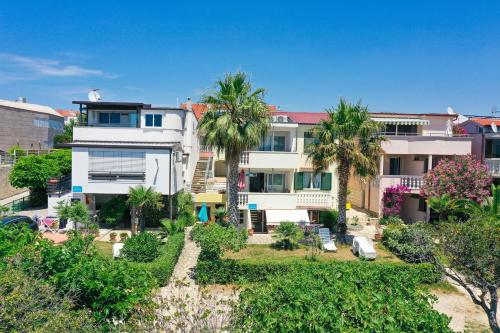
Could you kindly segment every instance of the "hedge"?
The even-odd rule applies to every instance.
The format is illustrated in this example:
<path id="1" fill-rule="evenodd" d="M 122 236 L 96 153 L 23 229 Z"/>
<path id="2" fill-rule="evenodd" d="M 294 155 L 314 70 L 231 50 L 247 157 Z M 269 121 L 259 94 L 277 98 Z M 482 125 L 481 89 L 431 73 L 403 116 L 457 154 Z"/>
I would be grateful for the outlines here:
<path id="1" fill-rule="evenodd" d="M 173 272 L 174 268 L 183 249 L 185 236 L 184 232 L 179 232 L 168 237 L 166 244 L 160 248 L 160 254 L 154 261 L 145 263 L 133 263 L 137 268 L 144 270 L 149 271 L 157 281 L 159 286 L 163 286 L 167 284 Z"/>
<path id="2" fill-rule="evenodd" d="M 269 262 L 250 262 L 228 259 L 220 260 L 199 260 L 196 269 L 196 279 L 199 284 L 240 284 L 270 281 L 279 276 L 294 272 L 307 270 L 315 272 L 334 272 L 340 269 L 354 269 L 369 270 L 372 275 L 376 276 L 382 281 L 388 280 L 392 276 L 398 276 L 405 275 L 409 278 L 416 278 L 419 283 L 433 283 L 439 281 L 442 277 L 442 273 L 436 270 L 434 266 L 430 264 L 420 264 L 416 265 L 389 263 L 371 263 L 359 261 L 347 262 L 313 263 L 303 263 L 299 262 L 293 263 Z"/>
<path id="3" fill-rule="evenodd" d="M 231 331 L 238 332 L 364 332 L 385 333 L 414 332 L 453 332 L 447 327 L 451 319 L 432 308 L 432 297 L 429 292 L 418 287 L 428 272 L 426 266 L 417 266 L 386 264 L 372 264 L 364 262 L 339 262 L 339 263 L 315 265 L 302 265 L 300 270 L 294 268 L 292 272 L 284 275 L 275 276 L 267 282 L 254 284 L 251 288 L 245 288 L 240 294 L 238 306 L 234 314 L 234 325 Z"/>

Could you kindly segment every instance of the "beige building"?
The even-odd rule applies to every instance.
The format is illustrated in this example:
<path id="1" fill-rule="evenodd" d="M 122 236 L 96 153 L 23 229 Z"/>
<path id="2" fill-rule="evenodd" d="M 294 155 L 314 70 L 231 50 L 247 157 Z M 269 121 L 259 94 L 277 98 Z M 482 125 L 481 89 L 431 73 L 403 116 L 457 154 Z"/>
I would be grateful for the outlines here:
<path id="1" fill-rule="evenodd" d="M 382 215 L 382 206 L 381 201 L 386 188 L 396 185 L 403 185 L 409 188 L 411 192 L 405 195 L 405 199 L 402 208 L 401 216 L 406 222 L 427 221 L 430 217 L 430 212 L 424 199 L 419 195 L 423 182 L 423 176 L 437 164 L 440 159 L 453 156 L 470 154 L 472 138 L 466 135 L 453 135 L 452 126 L 452 121 L 455 116 L 446 114 L 403 114 L 371 113 L 373 119 L 386 125 L 384 135 L 387 139 L 382 145 L 384 153 L 380 158 L 379 174 L 374 180 L 367 182 L 351 177 L 349 186 L 350 190 L 349 199 L 353 205 L 367 210 L 378 216 Z"/>
<path id="2" fill-rule="evenodd" d="M 18 145 L 25 150 L 34 149 L 45 149 L 53 147 L 53 136 L 63 131 L 64 118 L 53 109 L 47 106 L 28 103 L 21 99 L 17 101 L 0 100 L 0 151 L 7 151 L 11 146 Z"/>

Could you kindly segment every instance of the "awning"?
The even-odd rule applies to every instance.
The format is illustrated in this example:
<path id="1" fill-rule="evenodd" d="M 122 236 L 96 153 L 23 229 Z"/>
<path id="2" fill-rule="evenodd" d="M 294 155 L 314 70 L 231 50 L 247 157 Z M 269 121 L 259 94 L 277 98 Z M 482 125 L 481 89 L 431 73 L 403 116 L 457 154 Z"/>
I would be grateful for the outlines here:
<path id="1" fill-rule="evenodd" d="M 403 125 L 428 125 L 430 124 L 429 120 L 416 118 L 395 118 L 375 117 L 371 119 L 377 122 L 386 123 L 384 124 Z"/>
<path id="2" fill-rule="evenodd" d="M 310 222 L 307 210 L 266 210 L 266 220 L 268 225 L 276 225 L 280 223 L 286 221 L 299 223 L 297 222 L 304 222 L 308 223 Z"/>

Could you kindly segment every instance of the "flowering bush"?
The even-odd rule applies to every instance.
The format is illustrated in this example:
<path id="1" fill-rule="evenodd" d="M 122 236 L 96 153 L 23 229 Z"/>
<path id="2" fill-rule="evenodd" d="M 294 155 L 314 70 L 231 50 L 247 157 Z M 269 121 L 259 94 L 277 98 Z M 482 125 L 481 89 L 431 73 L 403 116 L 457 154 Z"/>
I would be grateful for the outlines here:
<path id="1" fill-rule="evenodd" d="M 466 128 L 463 127 L 459 125 L 454 125 L 452 128 L 453 134 L 456 135 L 464 135 L 468 134 Z"/>
<path id="2" fill-rule="evenodd" d="M 461 199 L 469 199 L 478 202 L 483 202 L 485 198 L 489 195 L 489 189 L 492 179 L 488 172 L 487 166 L 476 160 L 469 154 L 464 156 L 456 156 L 452 159 L 444 159 L 440 161 L 437 166 L 430 171 L 424 178 L 424 184 L 421 191 L 421 195 L 428 197 L 440 197 L 447 194 L 452 198 Z"/>
<path id="3" fill-rule="evenodd" d="M 385 189 L 382 200 L 383 209 L 383 213 L 384 217 L 395 216 L 399 216 L 401 209 L 402 204 L 404 201 L 404 194 L 410 192 L 410 189 L 408 187 L 401 185 L 395 185 Z"/>

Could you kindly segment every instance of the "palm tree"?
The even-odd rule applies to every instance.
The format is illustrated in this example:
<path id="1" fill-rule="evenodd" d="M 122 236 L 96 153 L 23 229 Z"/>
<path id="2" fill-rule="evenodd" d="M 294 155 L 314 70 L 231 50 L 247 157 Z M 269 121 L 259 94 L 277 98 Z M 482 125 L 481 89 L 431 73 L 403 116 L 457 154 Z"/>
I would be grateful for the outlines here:
<path id="1" fill-rule="evenodd" d="M 269 112 L 266 104 L 263 100 L 264 94 L 264 89 L 253 89 L 245 73 L 239 72 L 233 75 L 228 74 L 216 83 L 216 91 L 203 97 L 200 101 L 209 105 L 209 111 L 204 114 L 198 125 L 198 132 L 202 142 L 216 149 L 217 153 L 223 152 L 229 168 L 228 177 L 228 209 L 229 221 L 235 225 L 238 225 L 238 194 L 239 162 L 241 153 L 257 146 L 269 129 Z"/>
<path id="2" fill-rule="evenodd" d="M 377 175 L 379 157 L 382 152 L 381 142 L 385 139 L 379 135 L 381 128 L 380 124 L 370 119 L 367 107 L 358 103 L 352 104 L 341 98 L 336 108 L 326 109 L 328 118 L 322 121 L 313 130 L 314 135 L 318 139 L 318 143 L 312 146 L 308 157 L 312 160 L 313 165 L 316 171 L 321 171 L 333 163 L 337 163 L 337 175 L 339 180 L 338 193 L 338 231 L 341 241 L 346 242 L 345 235 L 347 230 L 346 219 L 346 207 L 348 188 L 348 183 L 351 172 L 362 178 L 369 178 Z"/>
<path id="3" fill-rule="evenodd" d="M 138 217 L 140 222 L 140 230 L 142 233 L 145 229 L 145 211 L 148 209 L 160 210 L 163 206 L 162 201 L 162 197 L 161 193 L 156 192 L 152 187 L 145 187 L 141 185 L 135 188 L 129 187 L 129 195 L 127 203 L 132 209 L 132 215 Z"/>

